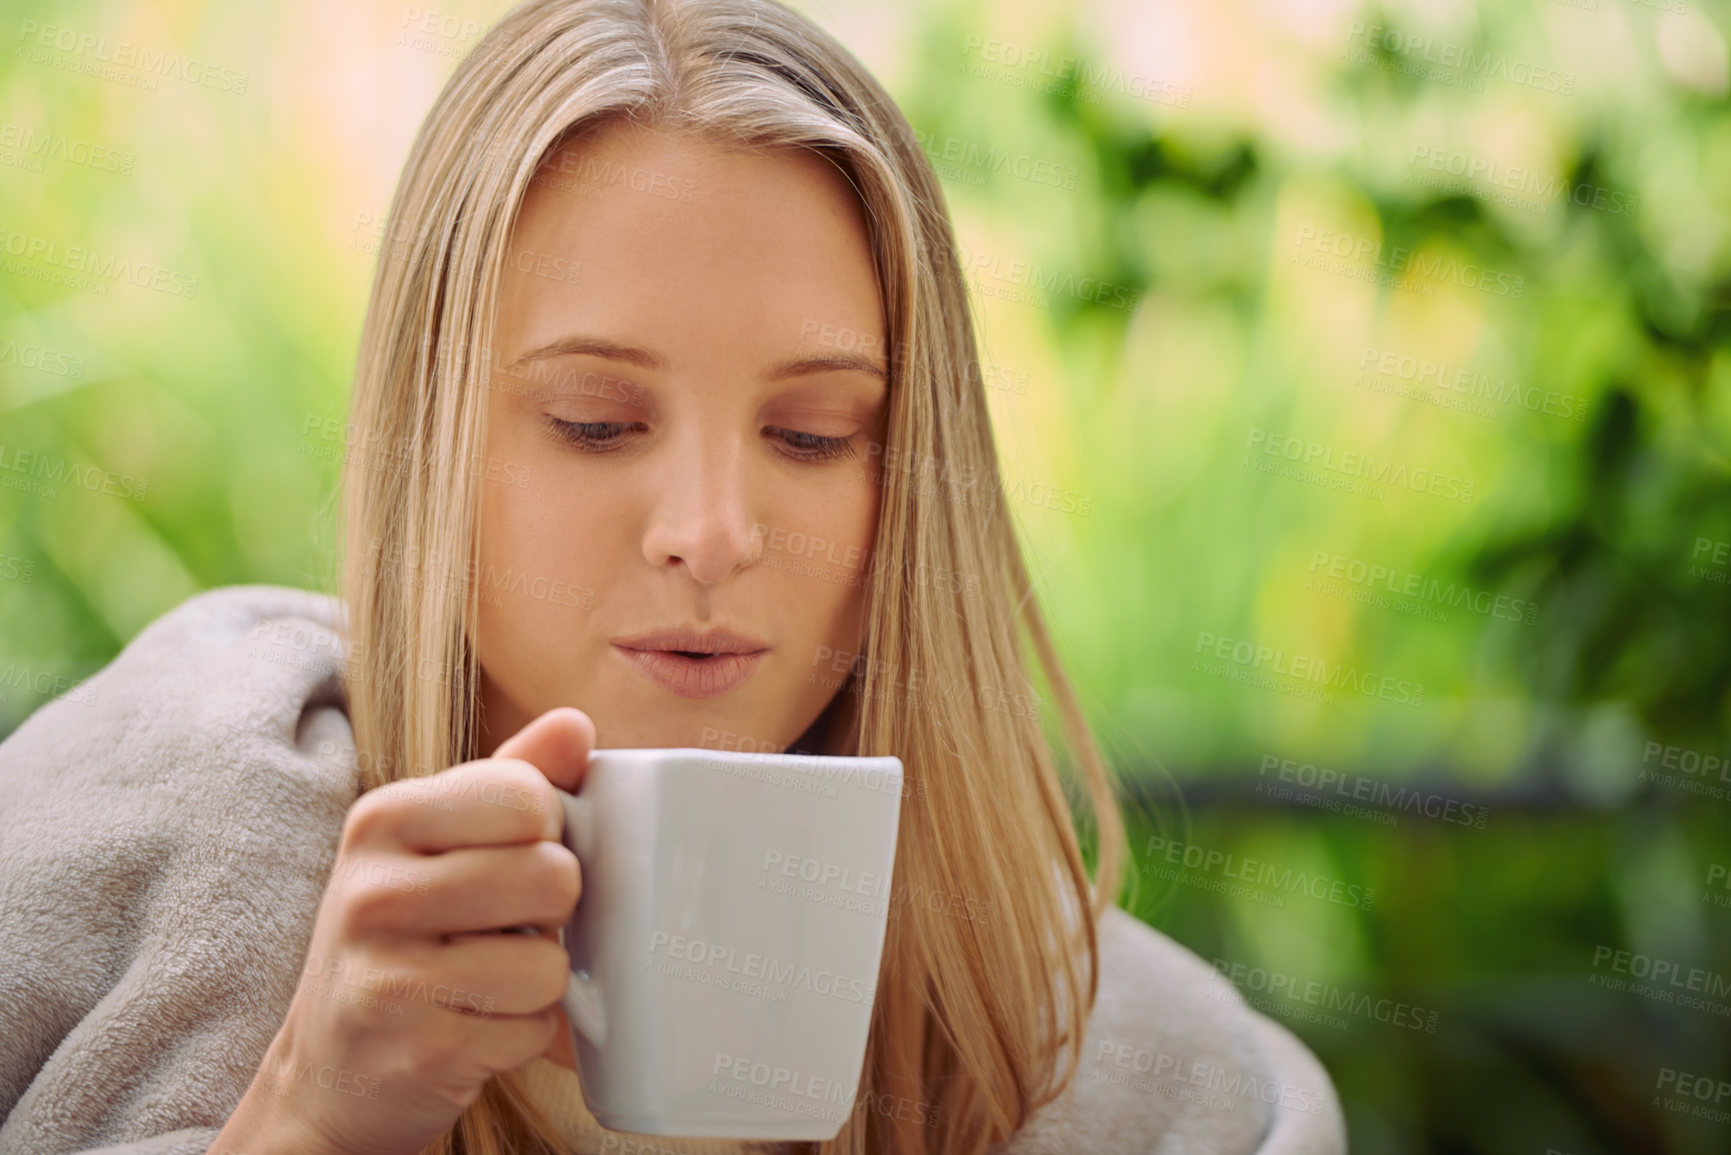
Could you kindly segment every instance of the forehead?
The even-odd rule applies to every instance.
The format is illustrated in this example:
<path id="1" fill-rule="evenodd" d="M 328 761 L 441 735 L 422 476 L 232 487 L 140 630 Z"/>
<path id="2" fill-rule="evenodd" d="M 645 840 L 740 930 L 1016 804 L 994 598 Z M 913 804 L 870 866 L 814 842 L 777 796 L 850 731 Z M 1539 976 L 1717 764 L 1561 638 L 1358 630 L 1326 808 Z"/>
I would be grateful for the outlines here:
<path id="1" fill-rule="evenodd" d="M 559 240 L 596 250 L 650 242 L 661 236 L 688 246 L 705 239 L 736 241 L 728 249 L 756 243 L 768 256 L 800 245 L 821 250 L 842 248 L 855 241 L 869 251 L 864 209 L 847 177 L 829 160 L 805 148 L 751 148 L 696 134 L 612 121 L 566 143 L 545 158 L 525 194 L 513 228 L 513 244 Z"/>
<path id="2" fill-rule="evenodd" d="M 528 190 L 514 224 L 501 302 L 529 337 L 573 321 L 645 334 L 677 325 L 683 334 L 759 332 L 826 325 L 881 332 L 881 300 L 863 205 L 845 175 L 826 159 L 807 150 L 748 148 L 689 133 L 613 122 L 566 143 L 546 159 Z"/>

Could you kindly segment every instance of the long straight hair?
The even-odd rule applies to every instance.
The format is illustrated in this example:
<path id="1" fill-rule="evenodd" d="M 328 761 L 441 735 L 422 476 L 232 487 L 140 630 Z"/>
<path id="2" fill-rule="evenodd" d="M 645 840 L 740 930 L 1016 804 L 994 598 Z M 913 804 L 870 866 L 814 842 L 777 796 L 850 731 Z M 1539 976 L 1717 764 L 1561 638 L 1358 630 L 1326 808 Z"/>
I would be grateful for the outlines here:
<path id="1" fill-rule="evenodd" d="M 476 542 L 494 309 L 513 222 L 527 187 L 559 147 L 615 118 L 755 149 L 804 148 L 832 160 L 850 179 L 865 210 L 890 344 L 891 386 L 879 512 L 861 652 L 827 711 L 850 719 L 831 732 L 828 753 L 900 756 L 907 776 L 886 940 L 859 1096 L 881 1109 L 856 1109 L 821 1155 L 980 1155 L 1062 1092 L 1074 1075 L 1098 983 L 1097 918 L 1117 897 L 1127 848 L 1111 778 L 1056 655 L 1006 505 L 964 285 L 942 191 L 903 114 L 861 64 L 822 29 L 774 0 L 529 0 L 508 12 L 458 65 L 417 133 L 394 197 L 360 342 L 343 492 L 343 591 L 349 607 L 351 713 L 365 789 L 475 758 L 478 718 Z M 533 1101 L 521 1069 L 497 1076 L 428 1154 L 568 1150 Z M 1063 775 L 1044 729 L 1024 643 L 1042 672 L 1071 766 Z M 1097 866 L 1090 882 L 1066 782 L 1086 795 Z"/>

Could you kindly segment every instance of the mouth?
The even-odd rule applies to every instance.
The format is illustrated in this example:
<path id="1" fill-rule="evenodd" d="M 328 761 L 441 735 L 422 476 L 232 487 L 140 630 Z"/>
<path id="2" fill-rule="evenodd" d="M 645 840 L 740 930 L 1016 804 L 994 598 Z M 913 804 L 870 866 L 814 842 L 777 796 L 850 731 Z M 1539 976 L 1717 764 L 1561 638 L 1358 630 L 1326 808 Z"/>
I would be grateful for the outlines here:
<path id="1" fill-rule="evenodd" d="M 748 679 L 768 653 L 767 649 L 748 653 L 704 651 L 637 649 L 616 644 L 615 649 L 651 681 L 666 690 L 681 697 L 692 699 L 714 698 L 733 691 Z"/>
<path id="2" fill-rule="evenodd" d="M 733 691 L 751 676 L 771 648 L 764 642 L 726 629 L 700 630 L 686 628 L 654 631 L 613 640 L 614 649 L 654 683 L 677 696 L 694 699 L 711 698 Z"/>

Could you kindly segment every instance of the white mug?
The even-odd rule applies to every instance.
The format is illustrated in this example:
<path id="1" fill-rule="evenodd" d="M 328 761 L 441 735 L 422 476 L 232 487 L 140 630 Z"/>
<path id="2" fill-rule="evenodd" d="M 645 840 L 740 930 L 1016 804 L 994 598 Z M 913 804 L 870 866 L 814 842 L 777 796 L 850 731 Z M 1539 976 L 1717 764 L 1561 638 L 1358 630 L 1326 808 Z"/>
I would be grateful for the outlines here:
<path id="1" fill-rule="evenodd" d="M 900 759 L 748 753 L 682 748 L 595 750 L 576 796 L 561 790 L 565 843 L 579 859 L 583 887 L 573 917 L 560 935 L 573 967 L 563 1005 L 569 1019 L 585 1103 L 608 1129 L 657 1135 L 766 1140 L 829 1140 L 853 1110 L 872 1014 L 889 905 L 904 780 Z"/>

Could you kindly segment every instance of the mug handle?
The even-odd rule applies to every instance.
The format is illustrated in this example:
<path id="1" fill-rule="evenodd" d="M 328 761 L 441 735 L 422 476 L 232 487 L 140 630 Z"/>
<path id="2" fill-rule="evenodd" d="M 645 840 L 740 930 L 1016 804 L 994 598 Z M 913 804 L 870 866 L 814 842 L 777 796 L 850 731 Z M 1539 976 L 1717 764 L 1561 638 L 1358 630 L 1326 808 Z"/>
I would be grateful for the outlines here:
<path id="1" fill-rule="evenodd" d="M 606 1032 L 602 993 L 598 981 L 585 970 L 572 970 L 568 977 L 568 984 L 561 1004 L 572 1026 L 594 1046 L 599 1047 L 604 1043 Z M 559 790 L 564 816 L 563 840 L 578 858 L 580 867 L 586 872 L 594 859 L 595 841 L 595 804 L 590 800 Z M 561 928 L 559 938 L 561 946 L 565 945 L 565 928 Z"/>

